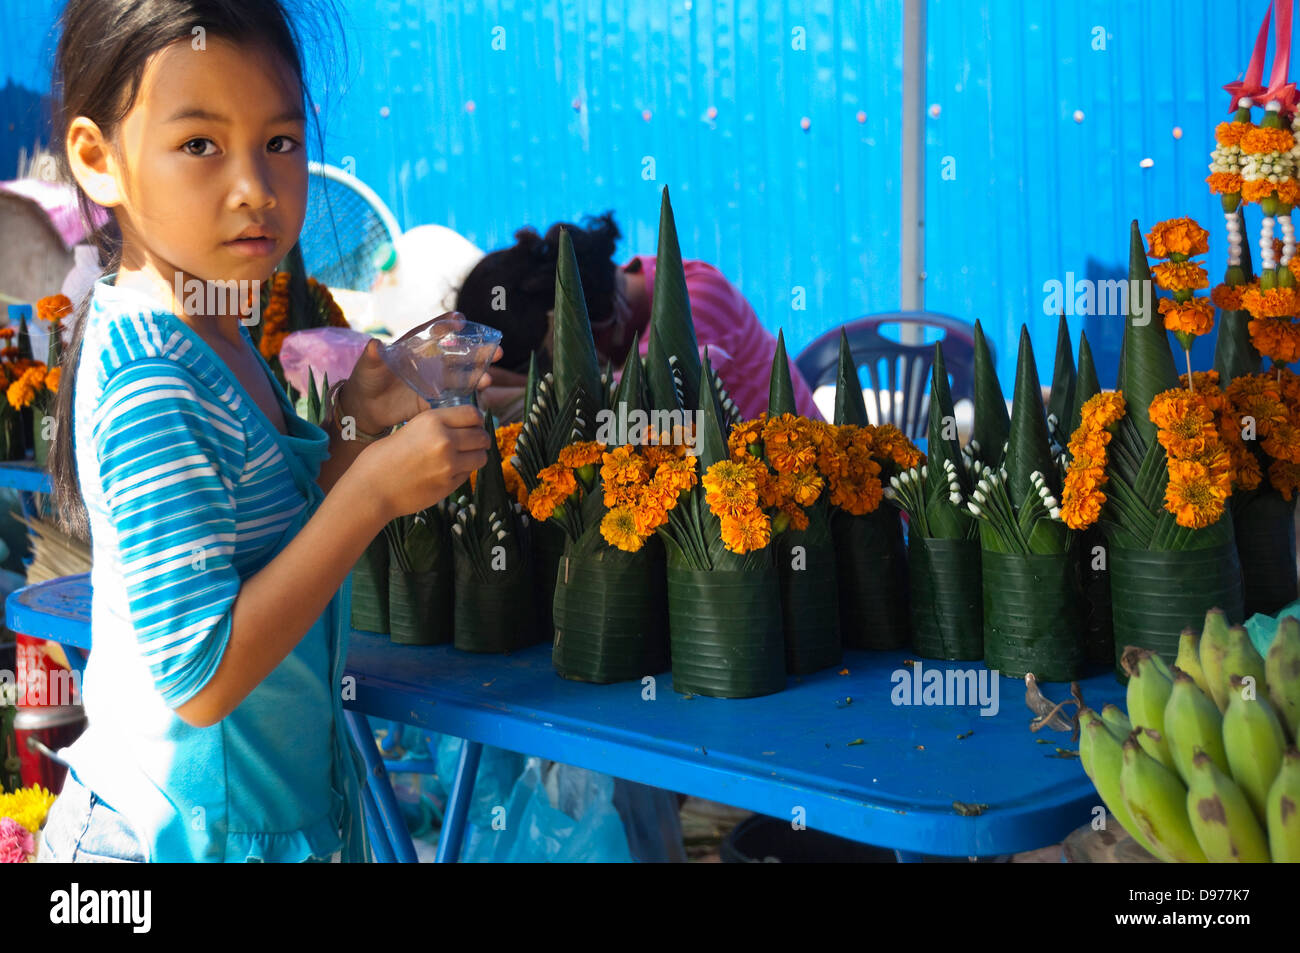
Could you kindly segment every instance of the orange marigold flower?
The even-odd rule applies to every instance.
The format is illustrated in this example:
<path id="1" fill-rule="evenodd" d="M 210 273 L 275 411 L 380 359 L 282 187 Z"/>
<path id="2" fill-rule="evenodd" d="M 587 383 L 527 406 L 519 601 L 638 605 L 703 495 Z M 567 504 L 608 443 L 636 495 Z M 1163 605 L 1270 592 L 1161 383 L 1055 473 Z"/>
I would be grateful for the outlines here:
<path id="1" fill-rule="evenodd" d="M 47 373 L 45 380 L 45 386 L 53 393 L 57 394 L 58 390 L 59 382 L 61 378 L 61 367 L 56 366 Z"/>
<path id="2" fill-rule="evenodd" d="M 1295 137 L 1289 129 L 1260 126 L 1254 126 L 1245 131 L 1239 141 L 1243 154 L 1258 154 L 1274 152 L 1286 153 L 1295 145 Z"/>
<path id="3" fill-rule="evenodd" d="M 693 488 L 699 481 L 696 469 L 696 457 L 687 457 L 679 459 L 675 458 L 663 464 L 656 469 L 653 480 L 672 489 L 674 494 Z"/>
<path id="4" fill-rule="evenodd" d="M 60 293 L 38 299 L 35 304 L 35 310 L 38 318 L 47 322 L 57 321 L 70 314 L 73 309 L 72 303 L 68 297 Z"/>
<path id="5" fill-rule="evenodd" d="M 1197 261 L 1183 261 L 1181 262 L 1162 262 L 1151 269 L 1154 280 L 1159 287 L 1167 291 L 1192 290 L 1208 287 L 1208 273 Z"/>
<path id="6" fill-rule="evenodd" d="M 770 541 L 771 525 L 769 517 L 759 510 L 744 517 L 725 516 L 721 518 L 721 537 L 727 549 L 738 554 L 742 554 L 762 548 Z"/>
<path id="7" fill-rule="evenodd" d="M 1213 330 L 1214 318 L 1214 307 L 1211 301 L 1205 298 L 1194 298 L 1184 303 L 1179 303 L 1170 298 L 1159 298 L 1158 310 L 1164 317 L 1165 328 L 1169 331 L 1179 331 L 1196 336 L 1202 336 Z"/>
<path id="8" fill-rule="evenodd" d="M 1279 492 L 1285 500 L 1290 501 L 1297 488 L 1300 487 L 1300 466 L 1287 461 L 1275 460 L 1269 465 L 1268 473 L 1271 486 Z"/>
<path id="9" fill-rule="evenodd" d="M 605 444 L 594 441 L 579 441 L 562 448 L 558 455 L 558 464 L 573 469 L 578 469 L 584 466 L 600 463 L 606 448 Z"/>
<path id="10" fill-rule="evenodd" d="M 1216 306 L 1224 311 L 1236 311 L 1242 309 L 1242 287 L 1219 284 L 1211 291 L 1211 299 Z"/>
<path id="11" fill-rule="evenodd" d="M 1229 172 L 1213 172 L 1205 180 L 1212 194 L 1224 195 L 1241 194 L 1243 187 L 1243 180 L 1241 174 Z"/>
<path id="12" fill-rule="evenodd" d="M 1208 232 L 1188 216 L 1158 222 L 1146 236 L 1150 255 L 1159 258 L 1168 258 L 1172 254 L 1179 254 L 1189 257 L 1194 255 L 1208 253 Z"/>
<path id="13" fill-rule="evenodd" d="M 762 443 L 762 434 L 768 415 L 764 413 L 755 419 L 741 422 L 734 427 L 728 436 L 728 445 L 730 454 L 734 457 L 748 452 L 748 446 Z"/>
<path id="14" fill-rule="evenodd" d="M 1215 131 L 1215 138 L 1219 145 L 1228 146 L 1239 145 L 1243 136 L 1254 127 L 1254 123 L 1234 122 L 1222 122 L 1217 125 Z"/>
<path id="15" fill-rule="evenodd" d="M 666 463 L 683 458 L 670 447 L 649 444 L 640 447 L 640 451 L 649 469 L 653 470 Z"/>
<path id="16" fill-rule="evenodd" d="M 638 552 L 644 545 L 646 537 L 639 532 L 633 510 L 629 507 L 621 506 L 609 510 L 601 520 L 600 529 L 602 536 L 610 545 L 627 552 Z"/>
<path id="17" fill-rule="evenodd" d="M 1273 195 L 1277 188 L 1277 184 L 1271 182 L 1266 179 L 1254 179 L 1252 180 L 1243 180 L 1240 193 L 1244 201 L 1258 203 L 1263 199 Z"/>
<path id="18" fill-rule="evenodd" d="M 778 489 L 782 497 L 792 501 L 801 507 L 812 506 L 820 496 L 825 484 L 824 479 L 814 471 L 796 471 L 780 474 L 777 479 Z"/>
<path id="19" fill-rule="evenodd" d="M 1126 410 L 1126 403 L 1122 392 L 1117 391 L 1099 393 L 1086 401 L 1081 410 L 1081 422 L 1080 429 L 1104 430 L 1121 420 Z"/>
<path id="20" fill-rule="evenodd" d="M 578 491 L 577 481 L 572 470 L 561 463 L 556 463 L 545 468 L 538 473 L 539 487 L 548 487 L 550 492 L 561 502 Z"/>
<path id="21" fill-rule="evenodd" d="M 1169 479 L 1165 496 L 1165 509 L 1176 517 L 1177 524 L 1187 528 L 1200 529 L 1217 522 L 1224 510 L 1227 492 L 1203 464 L 1187 460 L 1170 460 L 1169 465 Z"/>
<path id="22" fill-rule="evenodd" d="M 1091 526 L 1100 518 L 1101 508 L 1106 499 L 1105 493 L 1080 486 L 1084 482 L 1080 476 L 1091 471 L 1073 470 L 1066 476 L 1061 506 L 1061 518 L 1069 528 L 1077 530 L 1085 529 Z"/>
<path id="23" fill-rule="evenodd" d="M 1263 291 L 1256 283 L 1242 287 L 1242 307 L 1249 311 L 1254 318 L 1291 316 L 1300 312 L 1300 296 L 1294 288 L 1277 287 Z"/>
<path id="24" fill-rule="evenodd" d="M 645 484 L 650 476 L 650 469 L 645 458 L 637 453 L 633 447 L 621 446 L 602 455 L 603 464 L 600 471 L 600 475 L 606 486 L 615 485 L 631 486 Z"/>
<path id="25" fill-rule="evenodd" d="M 1253 346 L 1264 356 L 1269 358 L 1276 363 L 1287 364 L 1300 360 L 1300 329 L 1288 318 L 1268 318 L 1253 318 L 1248 324 L 1248 330 Z"/>
<path id="26" fill-rule="evenodd" d="M 1157 439 L 1172 458 L 1185 459 L 1213 449 L 1220 444 L 1213 412 L 1199 396 L 1182 389 L 1173 389 L 1157 395 L 1149 408 L 1149 419 L 1158 426 Z"/>

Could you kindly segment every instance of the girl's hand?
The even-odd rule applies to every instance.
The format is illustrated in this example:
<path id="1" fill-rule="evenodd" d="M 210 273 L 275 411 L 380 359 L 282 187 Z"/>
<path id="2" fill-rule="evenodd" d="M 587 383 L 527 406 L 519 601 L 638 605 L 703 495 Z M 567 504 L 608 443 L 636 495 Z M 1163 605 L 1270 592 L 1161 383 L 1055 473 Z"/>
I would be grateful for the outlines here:
<path id="1" fill-rule="evenodd" d="M 366 474 L 370 492 L 378 493 L 384 502 L 389 519 L 417 512 L 442 500 L 467 480 L 471 473 L 485 465 L 491 437 L 484 428 L 484 416 L 478 409 L 469 405 L 433 409 L 426 407 L 410 418 L 399 430 L 366 448 L 356 462 Z"/>
<path id="2" fill-rule="evenodd" d="M 358 430 L 369 433 L 382 433 L 413 418 L 429 408 L 428 403 L 389 368 L 381 356 L 382 344 L 372 337 L 359 357 L 346 383 L 339 391 L 340 409 L 343 414 L 352 416 Z M 493 375 L 489 371 L 478 381 L 477 390 L 483 390 L 493 382 Z M 504 353 L 499 346 L 493 360 L 500 360 Z"/>

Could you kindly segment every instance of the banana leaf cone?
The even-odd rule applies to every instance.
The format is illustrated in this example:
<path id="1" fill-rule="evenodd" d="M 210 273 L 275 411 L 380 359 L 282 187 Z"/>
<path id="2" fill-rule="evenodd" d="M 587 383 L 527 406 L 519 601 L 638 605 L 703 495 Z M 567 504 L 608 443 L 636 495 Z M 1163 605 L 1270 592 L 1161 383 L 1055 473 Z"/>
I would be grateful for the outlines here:
<path id="1" fill-rule="evenodd" d="M 787 530 L 775 540 L 776 558 L 780 581 L 787 670 L 790 674 L 808 674 L 839 663 L 842 658 L 836 561 L 826 504 L 820 501 L 808 510 L 809 526 L 804 530 Z M 778 339 L 770 374 L 768 411 L 770 417 L 798 413 L 782 331 L 778 331 Z"/>
<path id="2" fill-rule="evenodd" d="M 406 571 L 396 565 L 389 565 L 389 587 L 390 639 L 393 643 L 409 645 L 432 645 L 450 643 L 453 637 L 453 569 L 451 565 L 424 572 Z"/>
<path id="3" fill-rule="evenodd" d="M 562 528 L 554 522 L 532 520 L 529 525 L 530 544 L 533 563 L 534 601 L 536 608 L 536 618 L 529 644 L 552 643 L 555 637 L 554 604 L 557 582 L 566 543 L 566 536 Z"/>
<path id="4" fill-rule="evenodd" d="M 981 325 L 977 319 L 974 330 L 974 417 L 972 439 L 976 446 L 975 458 L 992 467 L 998 467 L 1002 461 L 1004 447 L 1008 439 L 1010 422 L 1004 394 L 998 378 L 992 353 Z"/>
<path id="5" fill-rule="evenodd" d="M 553 340 L 553 375 L 557 404 L 563 408 L 576 391 L 575 415 L 571 425 L 565 427 L 563 446 L 575 440 L 591 440 L 595 435 L 598 411 L 603 410 L 605 393 L 572 239 L 567 230 L 561 229 L 556 270 Z"/>
<path id="6" fill-rule="evenodd" d="M 1226 387 L 1234 378 L 1259 372 L 1263 360 L 1250 339 L 1248 325 L 1251 318 L 1250 312 L 1244 309 L 1228 311 L 1221 311 L 1218 324 L 1213 368 L 1219 373 L 1220 386 Z M 1249 242 L 1242 242 L 1242 265 L 1228 269 L 1224 283 L 1243 285 L 1252 282 L 1253 272 Z M 1236 213 L 1241 232 L 1245 234 L 1245 225 L 1242 211 L 1239 207 Z"/>
<path id="7" fill-rule="evenodd" d="M 1171 665 L 1176 659 L 1180 634 L 1185 627 L 1201 631 L 1207 610 L 1217 607 L 1224 611 L 1230 624 L 1240 624 L 1244 618 L 1241 572 L 1235 540 L 1203 549 L 1164 551 L 1134 550 L 1111 545 L 1109 551 L 1116 674 L 1123 678 L 1120 657 L 1125 646 L 1133 645 L 1156 651 Z"/>
<path id="8" fill-rule="evenodd" d="M 912 649 L 923 658 L 946 660 L 978 660 L 984 657 L 984 640 L 981 556 L 979 540 L 926 538 L 910 532 L 908 540 L 908 572 Z"/>
<path id="9" fill-rule="evenodd" d="M 469 516 L 467 508 L 459 511 L 454 527 L 454 646 L 461 651 L 503 654 L 535 643 L 537 623 L 532 552 L 528 533 L 506 489 L 498 449 L 494 438 L 487 449 L 487 463 L 478 471 L 473 493 L 474 516 Z M 484 423 L 489 434 L 495 433 L 495 421 L 489 412 Z"/>
<path id="10" fill-rule="evenodd" d="M 926 516 L 932 536 L 944 538 L 974 537 L 974 520 L 955 504 L 950 502 L 948 484 L 942 477 L 945 461 L 951 463 L 963 497 L 967 497 L 971 491 L 970 478 L 960 452 L 955 412 L 941 343 L 937 342 L 931 373 L 931 384 L 927 438 L 927 468 L 936 478 L 927 481 Z"/>
<path id="11" fill-rule="evenodd" d="M 1111 664 L 1114 654 L 1110 581 L 1106 553 L 1105 532 L 1099 527 L 1093 527 L 1081 533 L 1078 543 L 1078 554 L 1082 601 L 1084 655 L 1086 662 Z M 1083 405 L 1101 390 L 1090 346 L 1085 333 L 1080 332 L 1077 380 L 1068 431 L 1072 435 L 1081 424 Z"/>
<path id="12" fill-rule="evenodd" d="M 352 569 L 351 627 L 358 630 L 386 634 L 390 633 L 389 598 L 389 545 L 386 535 L 382 533 L 369 545 Z"/>
<path id="13" fill-rule="evenodd" d="M 1030 536 L 1032 546 L 1035 540 L 1053 541 L 1041 527 L 1060 526 L 1060 547 L 1044 546 L 1051 551 L 1003 552 L 989 546 L 990 535 L 982 534 L 985 544 L 982 555 L 984 657 L 987 667 L 1017 679 L 1030 672 L 1043 681 L 1070 681 L 1080 674 L 1083 652 L 1080 588 L 1077 564 L 1064 526 L 1040 518 Z M 1048 431 L 1034 355 L 1027 328 L 1022 327 L 1006 466 L 1008 495 L 1013 506 L 1019 507 L 1035 496 L 1033 473 L 1041 473 L 1051 493 L 1059 499 L 1061 483 L 1050 452 Z"/>
<path id="14" fill-rule="evenodd" d="M 834 549 L 841 638 L 845 648 L 884 650 L 902 648 L 908 642 L 907 568 L 901 515 L 895 507 L 883 503 L 873 512 L 857 516 L 835 508 L 829 518 Z M 841 329 L 839 364 L 833 420 L 835 425 L 867 426 L 869 422 L 856 368 L 845 332 Z"/>
<path id="15" fill-rule="evenodd" d="M 1049 417 L 1049 434 L 1063 448 L 1068 443 L 1070 414 L 1074 405 L 1077 376 L 1067 322 L 1063 313 L 1059 317 L 1055 360 L 1052 383 L 1046 410 Z"/>
<path id="16" fill-rule="evenodd" d="M 1151 421 L 1147 410 L 1157 394 L 1181 385 L 1162 315 L 1158 310 L 1143 238 L 1136 219 L 1131 224 L 1128 308 L 1129 312 L 1121 345 L 1117 389 L 1123 393 L 1129 411 L 1124 418 L 1135 427 L 1144 450 L 1156 441 L 1157 426 Z"/>
<path id="17" fill-rule="evenodd" d="M 1243 611 L 1246 618 L 1257 613 L 1273 616 L 1297 599 L 1295 500 L 1285 501 L 1279 492 L 1270 488 L 1245 494 L 1241 503 L 1232 507 L 1234 530 L 1243 579 Z"/>
<path id="18" fill-rule="evenodd" d="M 647 380 L 650 400 L 654 409 L 666 411 L 689 408 L 698 394 L 702 370 L 697 340 L 691 313 L 679 243 L 667 186 L 662 191 L 657 256 L 646 359 Z"/>
<path id="19" fill-rule="evenodd" d="M 661 673 L 669 668 L 666 575 L 665 558 L 661 542 L 653 536 L 639 553 L 628 553 L 607 546 L 579 553 L 572 542 L 561 560 L 554 601 L 555 635 L 552 657 L 557 674 L 572 680 L 599 683 L 627 681 Z"/>
<path id="20" fill-rule="evenodd" d="M 755 697 L 783 690 L 786 671 L 779 574 L 776 569 L 772 544 L 747 554 L 729 553 L 721 542 L 719 520 L 710 511 L 698 486 L 677 505 L 694 507 L 691 521 L 703 527 L 708 563 L 702 565 L 687 554 L 694 547 L 683 547 L 669 535 L 665 537 L 667 556 L 667 593 L 673 686 L 677 692 L 723 697 Z M 696 406 L 698 410 L 697 455 L 701 471 L 727 456 L 726 430 L 706 353 L 703 363 Z"/>

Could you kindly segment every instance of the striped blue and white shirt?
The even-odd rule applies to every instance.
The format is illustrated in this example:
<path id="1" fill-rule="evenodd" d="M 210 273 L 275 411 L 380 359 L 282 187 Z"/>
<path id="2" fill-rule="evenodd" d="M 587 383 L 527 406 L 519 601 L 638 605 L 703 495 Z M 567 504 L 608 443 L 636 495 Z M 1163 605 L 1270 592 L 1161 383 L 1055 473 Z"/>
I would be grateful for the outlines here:
<path id="1" fill-rule="evenodd" d="M 325 612 L 284 661 L 225 720 L 203 729 L 189 725 L 173 712 L 201 690 L 217 671 L 231 635 L 231 612 L 243 580 L 260 570 L 291 540 L 324 496 L 314 481 L 329 450 L 326 433 L 297 416 L 259 353 L 290 430 L 281 435 L 211 347 L 180 319 L 140 290 L 115 287 L 112 274 L 95 282 L 75 387 L 74 439 L 80 486 L 88 510 L 92 539 L 92 649 L 82 685 L 89 728 L 64 754 L 76 778 L 118 811 L 148 843 L 151 860 L 302 861 L 311 856 L 327 858 L 343 844 L 339 827 L 355 821 L 355 777 L 344 774 L 353 749 L 342 729 L 338 685 L 349 631 L 350 582 L 340 589 Z M 246 329 L 240 328 L 248 347 L 258 353 Z"/>

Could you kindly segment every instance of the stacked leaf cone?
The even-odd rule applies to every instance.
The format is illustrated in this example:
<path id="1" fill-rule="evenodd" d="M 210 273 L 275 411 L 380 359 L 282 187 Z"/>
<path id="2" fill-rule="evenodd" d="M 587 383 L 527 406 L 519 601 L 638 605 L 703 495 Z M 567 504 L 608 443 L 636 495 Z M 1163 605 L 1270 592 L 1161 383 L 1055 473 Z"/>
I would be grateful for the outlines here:
<path id="1" fill-rule="evenodd" d="M 1173 667 L 1149 650 L 1129 648 L 1124 657 L 1130 672 L 1126 713 L 1110 705 L 1099 715 L 1088 708 L 1080 711 L 1080 755 L 1084 768 L 1115 819 L 1150 853 L 1167 862 L 1300 862 L 1300 753 L 1296 746 L 1300 723 L 1300 621 L 1283 618 L 1264 657 L 1259 656 L 1245 628 L 1230 627 L 1222 611 L 1210 611 L 1199 636 L 1191 628 L 1182 633 Z"/>

